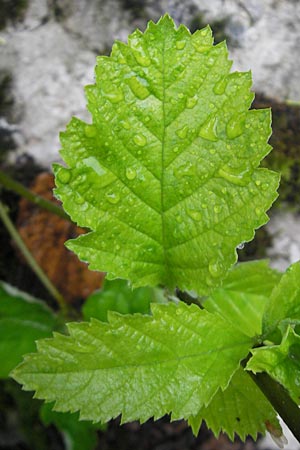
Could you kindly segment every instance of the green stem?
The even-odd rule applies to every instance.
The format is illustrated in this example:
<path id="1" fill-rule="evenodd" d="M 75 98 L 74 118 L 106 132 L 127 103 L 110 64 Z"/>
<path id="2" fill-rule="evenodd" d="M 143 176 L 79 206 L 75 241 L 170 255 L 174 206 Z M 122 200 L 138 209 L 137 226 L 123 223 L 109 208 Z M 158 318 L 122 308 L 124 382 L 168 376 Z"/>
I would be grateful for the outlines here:
<path id="1" fill-rule="evenodd" d="M 297 404 L 293 401 L 285 388 L 279 383 L 272 378 L 265 372 L 255 374 L 250 371 L 247 372 L 269 401 L 282 419 L 286 424 L 297 440 L 300 442 L 300 409 Z M 242 366 L 245 367 L 247 360 L 242 362 Z"/>
<path id="2" fill-rule="evenodd" d="M 0 217 L 12 238 L 24 256 L 27 262 L 42 283 L 57 302 L 61 311 L 64 316 L 68 316 L 69 307 L 62 295 L 58 291 L 38 264 L 35 260 L 30 252 L 24 243 L 20 235 L 10 219 L 7 211 L 7 207 L 0 201 Z"/>
<path id="3" fill-rule="evenodd" d="M 18 194 L 42 208 L 47 210 L 66 220 L 71 221 L 70 217 L 66 214 L 62 208 L 38 195 L 33 193 L 22 185 L 22 184 L 14 180 L 9 176 L 0 170 L 0 183 L 6 188 L 13 191 Z"/>

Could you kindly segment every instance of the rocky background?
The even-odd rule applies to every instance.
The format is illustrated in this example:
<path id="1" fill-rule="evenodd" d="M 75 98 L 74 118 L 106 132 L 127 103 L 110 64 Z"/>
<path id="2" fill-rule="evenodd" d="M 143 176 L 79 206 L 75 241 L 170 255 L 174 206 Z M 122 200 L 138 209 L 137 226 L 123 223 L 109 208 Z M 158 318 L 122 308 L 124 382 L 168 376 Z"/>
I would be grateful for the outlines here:
<path id="1" fill-rule="evenodd" d="M 193 32 L 209 23 L 213 29 L 216 42 L 226 39 L 234 65 L 233 70 L 252 70 L 255 91 L 258 93 L 256 107 L 273 106 L 274 134 L 271 141 L 274 149 L 266 164 L 282 172 L 281 202 L 277 204 L 268 226 L 258 232 L 259 240 L 240 251 L 242 257 L 270 256 L 273 266 L 283 270 L 291 263 L 300 259 L 300 85 L 299 81 L 300 65 L 300 2 L 296 0 L 85 0 L 0 0 L 0 164 L 9 161 L 17 167 L 24 154 L 30 155 L 38 164 L 49 170 L 51 162 L 59 160 L 59 143 L 58 136 L 73 115 L 89 121 L 85 106 L 84 85 L 92 83 L 96 54 L 109 54 L 114 39 L 126 40 L 128 35 L 136 28 L 145 29 L 147 21 L 151 19 L 155 21 L 165 12 L 169 12 L 178 23 L 185 23 Z M 260 449 L 277 448 L 268 441 L 260 442 Z M 288 449 L 299 449 L 299 445 L 290 437 Z M 267 242 L 268 248 L 266 252 L 260 250 Z"/>

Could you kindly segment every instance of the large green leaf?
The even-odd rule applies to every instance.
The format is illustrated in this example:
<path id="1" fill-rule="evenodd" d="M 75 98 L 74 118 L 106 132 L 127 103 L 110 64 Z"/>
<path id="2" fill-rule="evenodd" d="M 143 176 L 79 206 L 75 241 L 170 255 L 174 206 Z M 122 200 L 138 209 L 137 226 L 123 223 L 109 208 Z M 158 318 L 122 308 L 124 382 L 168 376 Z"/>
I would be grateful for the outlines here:
<path id="1" fill-rule="evenodd" d="M 282 330 L 285 331 L 288 323 L 300 324 L 300 262 L 297 262 L 289 267 L 276 288 L 275 288 L 266 305 L 263 317 L 263 331 L 266 335 L 270 334 L 282 321 Z"/>
<path id="2" fill-rule="evenodd" d="M 90 228 L 92 232 L 68 243 L 68 247 L 77 253 L 81 259 L 89 262 L 92 269 L 107 271 L 109 278 L 127 278 L 136 286 L 160 284 L 183 289 L 193 289 L 203 295 L 224 276 L 227 270 L 236 260 L 236 245 L 253 238 L 254 230 L 268 221 L 265 213 L 276 197 L 278 175 L 266 169 L 258 168 L 260 161 L 270 150 L 267 140 L 271 132 L 269 110 L 248 110 L 253 100 L 250 73 L 229 73 L 231 65 L 225 43 L 214 46 L 210 28 L 206 27 L 192 35 L 182 24 L 177 30 L 170 16 L 166 15 L 156 24 L 150 21 L 144 34 L 138 30 L 128 37 L 128 44 L 115 42 L 110 57 L 99 57 L 96 69 L 96 84 L 86 87 L 87 100 L 93 123 L 88 125 L 74 117 L 61 137 L 62 149 L 61 154 L 69 168 L 55 166 L 57 188 L 55 193 L 63 202 L 65 209 L 79 225 Z"/>
<path id="3" fill-rule="evenodd" d="M 288 327 L 280 345 L 274 345 L 258 348 L 251 351 L 253 355 L 247 365 L 247 369 L 251 370 L 255 373 L 260 372 L 266 372 L 285 387 L 289 392 L 291 396 L 297 404 L 300 404 L 300 336 L 297 335 L 291 327 Z"/>
<path id="4" fill-rule="evenodd" d="M 56 334 L 54 338 L 38 341 L 38 353 L 26 356 L 24 361 L 13 373 L 14 378 L 24 385 L 25 390 L 36 390 L 36 397 L 56 402 L 55 409 L 61 411 L 81 411 L 81 418 L 104 422 L 121 414 L 123 422 L 138 419 L 144 421 L 153 416 L 157 418 L 171 412 L 174 419 L 195 415 L 203 405 L 207 405 L 219 387 L 224 389 L 239 366 L 239 361 L 246 356 L 252 344 L 251 340 L 227 323 L 221 318 L 202 310 L 194 305 L 189 306 L 180 302 L 177 306 L 173 303 L 152 305 L 153 316 L 139 315 L 120 315 L 116 313 L 109 313 L 109 324 L 94 319 L 89 323 L 74 323 L 69 325 L 70 336 Z"/>
<path id="5" fill-rule="evenodd" d="M 281 274 L 277 271 L 270 268 L 266 259 L 259 261 L 253 261 L 239 264 L 230 270 L 229 274 L 223 282 L 222 286 L 214 290 L 211 295 L 204 303 L 206 309 L 211 312 L 218 313 L 231 324 L 235 326 L 242 332 L 251 337 L 262 334 L 262 318 L 266 303 L 269 298 L 274 287 L 280 282 Z"/>
<path id="6" fill-rule="evenodd" d="M 101 290 L 97 290 L 88 297 L 83 306 L 82 310 L 84 319 L 88 320 L 93 317 L 103 321 L 107 321 L 107 317 L 108 311 L 114 311 L 123 314 L 131 314 L 135 313 L 150 314 L 150 303 L 153 302 L 166 303 L 167 301 L 163 294 L 162 290 L 158 288 L 144 287 L 133 289 L 129 286 L 127 281 L 118 279 L 119 280 L 105 280 L 104 285 Z"/>
<path id="7" fill-rule="evenodd" d="M 241 367 L 234 375 L 225 391 L 219 390 L 218 391 L 208 406 L 201 409 L 197 415 L 189 418 L 189 423 L 192 427 L 194 434 L 198 434 L 198 432 L 203 419 L 216 436 L 222 431 L 227 433 L 229 437 L 233 440 L 235 433 L 243 440 L 250 434 L 255 440 L 258 432 L 265 434 L 266 428 L 266 424 L 271 424 L 276 429 L 281 430 L 274 409 L 247 373 L 246 374 Z"/>
<path id="8" fill-rule="evenodd" d="M 47 306 L 42 302 L 0 281 L 0 378 L 6 378 L 14 367 L 21 361 L 24 354 L 35 350 L 35 340 L 51 336 L 53 330 L 56 324 L 56 320 L 55 316 Z"/>

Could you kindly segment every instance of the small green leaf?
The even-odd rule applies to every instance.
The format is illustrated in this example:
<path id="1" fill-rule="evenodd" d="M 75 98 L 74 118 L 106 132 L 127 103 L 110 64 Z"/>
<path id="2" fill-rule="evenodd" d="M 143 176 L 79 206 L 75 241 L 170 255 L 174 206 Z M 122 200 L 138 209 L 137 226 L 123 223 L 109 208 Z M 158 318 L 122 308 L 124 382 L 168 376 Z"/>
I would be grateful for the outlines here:
<path id="1" fill-rule="evenodd" d="M 182 24 L 177 30 L 170 16 L 166 15 L 156 24 L 150 21 L 144 34 L 138 30 L 129 36 L 127 44 L 116 42 L 109 57 L 98 57 L 96 69 L 96 83 L 86 88 L 87 100 L 93 123 L 88 125 L 74 117 L 61 137 L 61 154 L 68 167 L 55 166 L 56 180 L 56 194 L 73 220 L 92 231 L 67 244 L 81 259 L 90 263 L 91 269 L 106 271 L 110 279 L 119 278 L 128 279 L 136 287 L 148 285 L 178 286 L 182 290 L 192 289 L 203 295 L 220 282 L 236 259 L 236 248 L 241 242 L 252 240 L 255 230 L 268 220 L 266 212 L 276 197 L 279 175 L 259 166 L 260 162 L 272 148 L 266 143 L 271 133 L 269 110 L 249 110 L 254 96 L 251 90 L 251 73 L 230 73 L 231 64 L 225 43 L 214 46 L 209 26 L 192 34 Z"/>
<path id="2" fill-rule="evenodd" d="M 224 389 L 239 366 L 239 362 L 247 355 L 252 341 L 228 324 L 221 318 L 202 310 L 194 305 L 188 306 L 181 302 L 177 304 L 152 304 L 153 316 L 139 315 L 120 315 L 116 313 L 109 313 L 109 324 L 92 319 L 90 323 L 69 323 L 70 336 L 56 334 L 54 338 L 38 341 L 38 353 L 26 356 L 24 361 L 13 373 L 14 378 L 24 385 L 24 390 L 36 390 L 35 397 L 55 402 L 55 409 L 59 411 L 75 411 L 80 410 L 82 419 L 105 422 L 122 413 L 122 421 L 139 420 L 144 421 L 153 416 L 158 418 L 172 411 L 172 418 L 177 419 L 196 414 L 202 406 L 208 404 L 219 387 Z"/>
<path id="3" fill-rule="evenodd" d="M 3 282 L 0 282 L 0 358 L 1 362 L 0 367 L 0 378 L 6 378 L 14 367 L 21 361 L 24 354 L 35 350 L 35 340 L 51 336 L 53 330 L 56 324 L 56 317 L 44 303 L 10 286 Z"/>
<path id="4" fill-rule="evenodd" d="M 254 349 L 250 351 L 254 354 L 247 364 L 247 369 L 251 370 L 255 373 L 264 371 L 285 387 L 289 392 L 294 401 L 298 404 L 300 404 L 300 338 L 291 327 L 288 327 L 280 345 L 276 345 Z"/>
<path id="5" fill-rule="evenodd" d="M 135 313 L 148 314 L 150 313 L 150 303 L 155 302 L 164 303 L 166 300 L 163 295 L 163 291 L 157 288 L 144 287 L 142 288 L 132 289 L 125 280 L 106 280 L 101 290 L 95 292 L 88 297 L 83 306 L 82 310 L 84 319 L 88 320 L 93 317 L 103 321 L 107 321 L 107 315 L 108 311 L 114 311 L 123 314 L 131 314 Z"/>
<path id="6" fill-rule="evenodd" d="M 274 289 L 270 298 L 266 305 L 263 317 L 263 331 L 265 335 L 272 333 L 281 322 L 284 322 L 282 330 L 285 332 L 288 323 L 300 324 L 300 261 L 291 265 L 281 279 L 278 285 Z"/>
<path id="7" fill-rule="evenodd" d="M 268 261 L 265 260 L 241 263 L 230 270 L 229 274 L 223 282 L 222 286 L 214 290 L 210 296 L 204 303 L 206 309 L 211 312 L 220 314 L 223 318 L 236 327 L 242 332 L 251 337 L 262 334 L 262 318 L 266 303 L 274 287 L 280 280 L 281 274 L 275 270 L 268 267 Z"/>
<path id="8" fill-rule="evenodd" d="M 79 421 L 79 414 L 61 413 L 52 410 L 53 405 L 46 403 L 41 406 L 40 415 L 41 419 L 45 425 L 54 424 L 62 433 L 64 438 L 66 450 L 92 450 L 96 447 L 97 441 L 97 435 L 96 431 L 99 426 L 86 421 Z"/>
<path id="9" fill-rule="evenodd" d="M 240 367 L 234 375 L 225 391 L 219 390 L 218 391 L 208 406 L 201 409 L 197 415 L 189 418 L 189 423 L 192 427 L 194 434 L 197 435 L 203 419 L 209 428 L 213 431 L 216 436 L 222 431 L 227 433 L 232 441 L 236 432 L 243 441 L 250 434 L 255 440 L 258 433 L 265 434 L 266 428 L 266 423 L 271 423 L 273 427 L 279 430 L 281 429 L 276 416 L 276 413 L 271 405 L 247 373 Z"/>

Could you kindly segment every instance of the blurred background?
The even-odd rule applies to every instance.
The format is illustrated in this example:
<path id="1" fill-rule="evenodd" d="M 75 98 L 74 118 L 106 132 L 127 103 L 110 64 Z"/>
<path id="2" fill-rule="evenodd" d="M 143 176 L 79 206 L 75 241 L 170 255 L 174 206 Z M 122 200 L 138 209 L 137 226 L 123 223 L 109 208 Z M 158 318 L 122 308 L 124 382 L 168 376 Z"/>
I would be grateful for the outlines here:
<path id="1" fill-rule="evenodd" d="M 300 260 L 300 2 L 296 0 L 107 0 L 0 0 L 0 169 L 40 195 L 52 201 L 53 180 L 51 174 L 51 163 L 59 160 L 59 134 L 73 116 L 89 121 L 83 87 L 93 81 L 96 55 L 109 55 L 114 39 L 126 41 L 128 35 L 137 28 L 144 30 L 149 19 L 155 21 L 166 12 L 170 12 L 177 24 L 183 23 L 193 32 L 209 23 L 213 31 L 216 43 L 226 39 L 231 57 L 234 61 L 233 70 L 246 71 L 251 69 L 256 97 L 253 107 L 273 107 L 273 135 L 270 141 L 274 149 L 264 162 L 266 166 L 282 172 L 280 195 L 272 211 L 270 222 L 257 232 L 255 240 L 239 250 L 240 260 L 270 257 L 272 267 L 284 270 L 291 263 Z M 83 231 L 41 211 L 8 189 L 0 189 L 1 199 L 9 206 L 11 217 L 29 248 L 43 269 L 69 302 L 78 305 L 102 283 L 103 275 L 87 273 L 86 267 L 64 249 L 63 241 Z M 170 425 L 166 419 L 154 426 L 151 422 L 141 427 L 136 423 L 121 427 L 114 421 L 106 431 L 99 431 L 97 444 L 85 448 L 177 450 L 196 449 L 255 448 L 253 442 L 230 444 L 224 436 L 217 442 L 204 427 L 196 441 L 183 423 Z M 28 412 L 28 400 L 31 396 L 24 393 L 13 394 L 17 388 L 13 383 L 3 382 L 0 398 L 0 449 L 86 449 L 82 446 L 74 447 L 74 441 L 61 436 L 52 425 L 42 425 L 35 406 Z M 12 244 L 5 228 L 0 223 L 0 278 L 34 295 L 52 301 L 48 294 Z M 260 449 L 277 448 L 265 439 L 258 444 Z M 291 438 L 287 449 L 299 449 L 299 445 Z"/>

